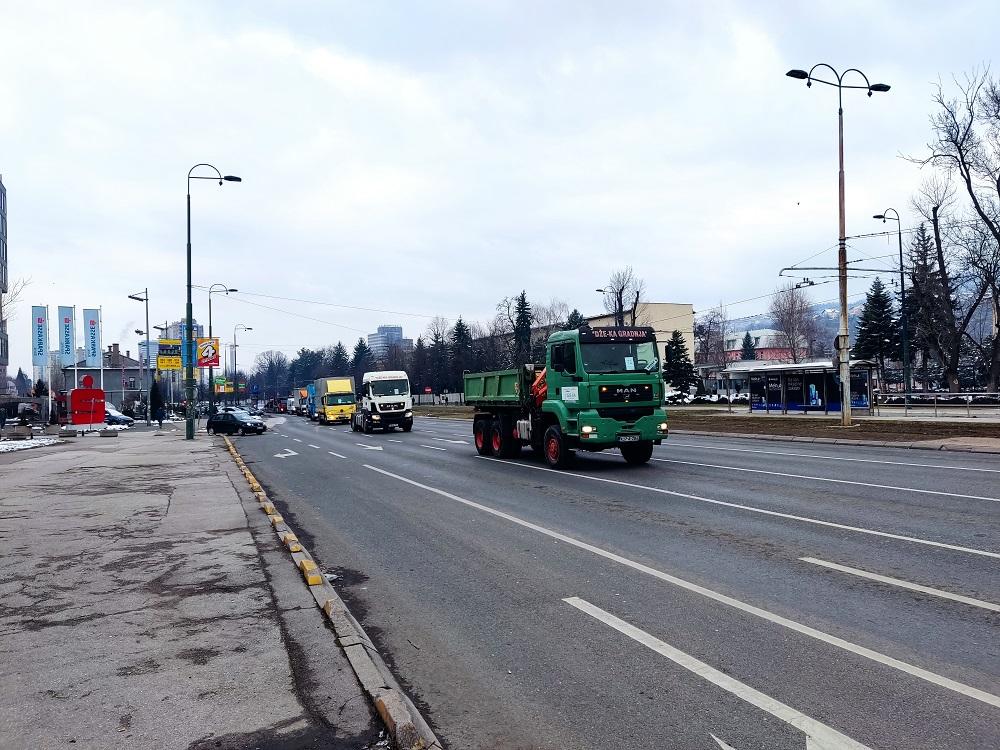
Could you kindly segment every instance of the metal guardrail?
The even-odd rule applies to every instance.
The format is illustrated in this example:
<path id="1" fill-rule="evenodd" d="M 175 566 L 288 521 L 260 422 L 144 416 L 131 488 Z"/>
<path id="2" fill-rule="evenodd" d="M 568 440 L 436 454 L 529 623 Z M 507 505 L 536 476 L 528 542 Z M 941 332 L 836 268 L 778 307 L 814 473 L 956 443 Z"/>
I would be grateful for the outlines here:
<path id="1" fill-rule="evenodd" d="M 881 416 L 882 409 L 895 416 L 901 411 L 903 416 L 936 417 L 950 417 L 963 416 L 968 418 L 983 417 L 1000 417 L 1000 393 L 986 392 L 969 392 L 959 393 L 918 391 L 909 393 L 873 393 L 873 407 L 876 415 Z"/>

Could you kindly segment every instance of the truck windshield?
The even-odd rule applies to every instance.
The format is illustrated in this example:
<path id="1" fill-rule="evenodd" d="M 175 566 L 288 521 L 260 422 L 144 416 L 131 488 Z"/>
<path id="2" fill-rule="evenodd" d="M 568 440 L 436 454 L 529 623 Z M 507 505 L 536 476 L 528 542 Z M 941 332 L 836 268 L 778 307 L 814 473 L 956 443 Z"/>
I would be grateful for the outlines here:
<path id="1" fill-rule="evenodd" d="M 616 343 L 585 343 L 580 346 L 585 371 L 592 374 L 607 373 L 642 372 L 652 373 L 658 371 L 659 363 L 655 341 L 639 343 L 624 342 Z"/>
<path id="2" fill-rule="evenodd" d="M 323 398 L 323 402 L 324 406 L 350 405 L 355 403 L 355 398 L 353 394 L 326 394 Z"/>
<path id="3" fill-rule="evenodd" d="M 403 379 L 397 379 L 395 380 L 378 380 L 370 382 L 371 392 L 376 396 L 403 396 L 408 395 L 409 389 L 409 384 L 407 380 Z"/>

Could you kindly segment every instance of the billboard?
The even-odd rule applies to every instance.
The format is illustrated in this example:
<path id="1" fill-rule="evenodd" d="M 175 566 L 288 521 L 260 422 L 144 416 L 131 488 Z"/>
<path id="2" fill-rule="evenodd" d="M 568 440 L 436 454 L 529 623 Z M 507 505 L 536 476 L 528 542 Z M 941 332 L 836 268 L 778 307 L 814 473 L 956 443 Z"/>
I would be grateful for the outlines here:
<path id="1" fill-rule="evenodd" d="M 50 366 L 48 351 L 49 347 L 48 338 L 48 306 L 32 306 L 32 366 L 45 367 Z"/>
<path id="2" fill-rule="evenodd" d="M 196 366 L 200 368 L 211 367 L 218 367 L 220 362 L 220 353 L 219 340 L 216 336 L 215 338 L 197 338 L 197 362 Z"/>
<path id="3" fill-rule="evenodd" d="M 83 309 L 85 362 L 88 368 L 102 367 L 101 326 L 100 311 L 96 309 Z"/>
<path id="4" fill-rule="evenodd" d="M 58 306 L 58 328 L 60 364 L 65 367 L 75 365 L 76 361 L 75 340 L 75 307 Z"/>
<path id="5" fill-rule="evenodd" d="M 182 370 L 181 351 L 181 339 L 158 339 L 157 369 L 162 370 Z"/>

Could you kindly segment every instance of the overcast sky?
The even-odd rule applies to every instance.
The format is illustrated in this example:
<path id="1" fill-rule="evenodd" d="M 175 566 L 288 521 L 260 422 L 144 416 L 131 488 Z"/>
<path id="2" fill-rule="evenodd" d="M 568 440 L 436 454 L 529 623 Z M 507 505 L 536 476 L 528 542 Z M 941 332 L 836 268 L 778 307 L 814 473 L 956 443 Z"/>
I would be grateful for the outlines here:
<path id="1" fill-rule="evenodd" d="M 10 325 L 11 373 L 30 364 L 30 304 L 103 306 L 106 344 L 117 341 L 134 353 L 144 310 L 126 296 L 149 286 L 153 322 L 184 315 L 185 174 L 198 161 L 243 177 L 243 184 L 192 183 L 195 284 L 224 283 L 249 293 L 330 303 L 323 305 L 246 295 L 213 298 L 215 332 L 227 341 L 238 322 L 255 328 L 240 338 L 241 365 L 262 349 L 349 344 L 381 323 L 400 323 L 415 338 L 433 315 L 484 321 L 501 298 L 525 290 L 534 302 L 557 297 L 587 314 L 601 309 L 597 288 L 614 268 L 630 263 L 646 281 L 650 300 L 693 303 L 700 310 L 773 292 L 779 269 L 826 249 L 811 266 L 836 262 L 836 91 L 785 78 L 786 70 L 823 62 L 857 68 L 893 87 L 888 94 L 847 93 L 845 104 L 848 235 L 881 230 L 870 217 L 891 204 L 912 224 L 909 202 L 922 174 L 900 154 L 920 154 L 927 139 L 933 82 L 989 62 L 997 46 L 1000 6 L 997 2 L 801 3 L 509 1 L 451 2 L 29 3 L 0 1 L 0 171 L 8 191 L 10 276 L 32 278 Z M 883 256 L 896 246 L 878 239 L 855 242 L 851 257 Z M 728 307 L 732 317 L 766 310 L 767 299 Z M 812 288 L 815 302 L 836 298 L 835 283 Z M 207 320 L 206 294 L 195 291 L 195 318 Z M 851 294 L 862 294 L 870 279 L 852 280 Z"/>

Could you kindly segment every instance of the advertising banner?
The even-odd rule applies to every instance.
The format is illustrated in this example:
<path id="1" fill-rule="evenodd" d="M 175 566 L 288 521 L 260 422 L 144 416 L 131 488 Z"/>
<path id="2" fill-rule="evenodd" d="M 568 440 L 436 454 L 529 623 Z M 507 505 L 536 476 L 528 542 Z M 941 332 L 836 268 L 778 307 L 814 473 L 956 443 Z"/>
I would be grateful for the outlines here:
<path id="1" fill-rule="evenodd" d="M 762 410 L 766 408 L 767 395 L 766 374 L 760 373 L 754 373 L 749 376 L 749 388 L 751 409 L 758 410 Z"/>
<path id="2" fill-rule="evenodd" d="M 88 368 L 97 368 L 102 366 L 102 357 L 100 319 L 100 311 L 96 309 L 83 309 L 85 362 Z"/>
<path id="3" fill-rule="evenodd" d="M 162 370 L 182 370 L 181 351 L 181 339 L 158 339 L 157 369 Z"/>
<path id="4" fill-rule="evenodd" d="M 220 356 L 219 338 L 197 338 L 197 362 L 196 366 L 200 368 L 213 367 L 218 367 L 220 362 Z"/>
<path id="5" fill-rule="evenodd" d="M 64 367 L 76 364 L 75 329 L 75 309 L 72 307 L 58 306 L 58 328 L 60 363 Z"/>
<path id="6" fill-rule="evenodd" d="M 48 319 L 48 308 L 44 306 L 32 306 L 32 366 L 45 367 L 49 366 Z"/>

